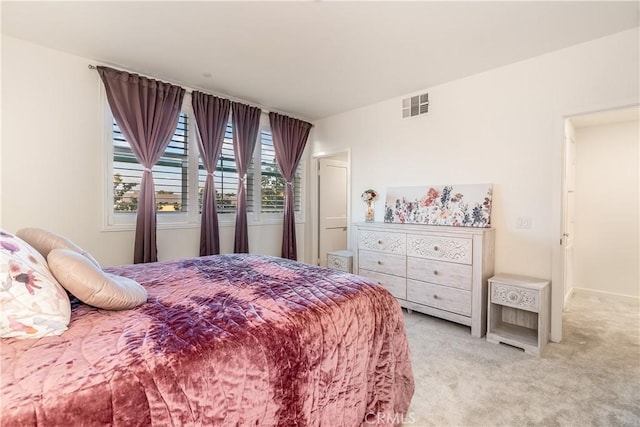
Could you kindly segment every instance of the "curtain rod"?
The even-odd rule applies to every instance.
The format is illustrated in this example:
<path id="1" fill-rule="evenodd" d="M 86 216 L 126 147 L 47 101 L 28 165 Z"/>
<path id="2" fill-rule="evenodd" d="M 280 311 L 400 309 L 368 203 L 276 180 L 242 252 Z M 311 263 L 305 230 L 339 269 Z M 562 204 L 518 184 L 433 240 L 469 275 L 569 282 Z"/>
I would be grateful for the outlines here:
<path id="1" fill-rule="evenodd" d="M 267 113 L 267 114 L 272 111 L 276 113 L 286 115 L 299 120 L 305 121 L 311 123 L 311 121 L 305 118 L 301 118 L 293 116 L 289 113 L 280 112 L 272 110 L 270 110 L 265 107 L 261 105 L 255 105 L 243 100 L 239 99 L 235 99 L 226 95 L 212 94 L 212 95 L 225 98 L 231 101 L 237 102 L 253 106 L 260 108 L 262 112 Z M 88 69 L 93 70 L 97 70 L 97 66 L 92 64 L 88 64 Z M 184 88 L 186 93 L 193 94 L 194 90 Z M 121 70 L 122 71 L 130 72 L 131 71 Z M 149 77 L 152 78 L 154 77 Z"/>

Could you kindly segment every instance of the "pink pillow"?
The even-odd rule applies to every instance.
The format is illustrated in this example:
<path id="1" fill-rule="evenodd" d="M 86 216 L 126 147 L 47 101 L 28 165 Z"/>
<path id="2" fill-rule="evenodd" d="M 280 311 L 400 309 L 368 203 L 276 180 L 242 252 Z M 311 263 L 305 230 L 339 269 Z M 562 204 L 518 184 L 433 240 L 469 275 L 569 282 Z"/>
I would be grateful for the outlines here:
<path id="1" fill-rule="evenodd" d="M 0 230 L 0 337 L 37 338 L 54 335 L 59 335 L 66 330 L 70 320 L 71 309 L 69 299 L 65 291 L 56 280 L 50 271 L 45 260 L 40 253 L 18 237 Z"/>

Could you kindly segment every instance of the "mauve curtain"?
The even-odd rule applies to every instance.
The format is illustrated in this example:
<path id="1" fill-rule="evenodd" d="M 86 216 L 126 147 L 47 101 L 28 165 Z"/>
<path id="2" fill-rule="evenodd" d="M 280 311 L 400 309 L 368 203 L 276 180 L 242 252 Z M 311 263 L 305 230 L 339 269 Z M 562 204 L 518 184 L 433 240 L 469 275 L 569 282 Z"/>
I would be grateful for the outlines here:
<path id="1" fill-rule="evenodd" d="M 295 228 L 295 216 L 294 203 L 293 180 L 295 172 L 303 152 L 312 124 L 272 112 L 269 115 L 277 164 L 286 182 L 285 189 L 284 221 L 283 226 L 282 257 L 297 260 L 297 254 Z"/>
<path id="2" fill-rule="evenodd" d="M 216 194 L 214 176 L 215 169 L 221 152 L 230 109 L 231 101 L 195 91 L 192 94 L 192 104 L 200 138 L 198 142 L 199 151 L 205 168 L 207 172 L 203 194 L 201 218 L 200 256 L 205 256 L 219 254 L 219 232 L 216 203 Z"/>
<path id="3" fill-rule="evenodd" d="M 259 108 L 233 102 L 232 107 L 233 135 L 233 145 L 239 179 L 238 183 L 237 202 L 237 207 L 235 227 L 234 253 L 249 253 L 247 218 L 247 196 L 245 186 L 245 178 L 253 153 L 259 128 L 261 109 Z"/>
<path id="4" fill-rule="evenodd" d="M 156 227 L 156 201 L 153 175 L 151 169 L 159 159 L 169 143 L 176 128 L 185 91 L 183 88 L 166 83 L 102 66 L 97 66 L 98 72 L 105 86 L 108 101 L 115 120 L 138 160 L 144 168 L 141 180 L 137 214 L 134 253 L 134 263 L 157 262 Z"/>

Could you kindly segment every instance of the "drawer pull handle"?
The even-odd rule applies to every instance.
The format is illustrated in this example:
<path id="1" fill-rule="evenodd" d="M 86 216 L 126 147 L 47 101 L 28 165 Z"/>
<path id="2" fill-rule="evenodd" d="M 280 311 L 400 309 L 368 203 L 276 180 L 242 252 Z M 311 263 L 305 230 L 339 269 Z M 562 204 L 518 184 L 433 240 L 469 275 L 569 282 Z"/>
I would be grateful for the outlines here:
<path id="1" fill-rule="evenodd" d="M 438 275 L 439 274 L 437 270 L 433 271 L 434 276 L 435 275 Z"/>
<path id="2" fill-rule="evenodd" d="M 384 263 L 381 261 L 377 261 L 378 266 L 379 265 L 382 265 Z"/>
<path id="3" fill-rule="evenodd" d="M 434 251 L 438 251 L 439 249 L 439 247 L 437 246 L 435 246 L 433 247 Z"/>
<path id="4" fill-rule="evenodd" d="M 439 298 L 437 294 L 434 294 L 433 298 L 436 299 L 438 299 Z"/>
<path id="5" fill-rule="evenodd" d="M 381 245 L 385 242 L 382 240 L 378 240 L 378 244 Z"/>

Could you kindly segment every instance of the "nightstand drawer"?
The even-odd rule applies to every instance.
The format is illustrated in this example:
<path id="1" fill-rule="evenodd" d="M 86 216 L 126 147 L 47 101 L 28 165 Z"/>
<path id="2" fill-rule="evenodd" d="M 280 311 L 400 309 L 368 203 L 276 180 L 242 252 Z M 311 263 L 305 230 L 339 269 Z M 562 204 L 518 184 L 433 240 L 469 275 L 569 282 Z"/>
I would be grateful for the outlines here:
<path id="1" fill-rule="evenodd" d="M 407 282 L 407 300 L 455 313 L 461 314 L 467 316 L 471 316 L 471 292 L 459 289 L 408 279 Z"/>
<path id="2" fill-rule="evenodd" d="M 406 279 L 403 277 L 399 277 L 376 272 L 364 270 L 360 270 L 360 275 L 367 278 L 384 287 L 391 293 L 394 297 L 402 299 L 406 299 Z"/>
<path id="3" fill-rule="evenodd" d="M 385 232 L 370 230 L 360 230 L 358 234 L 358 248 L 363 249 L 384 252 L 401 255 L 406 255 L 406 238 L 405 234 Z"/>
<path id="4" fill-rule="evenodd" d="M 342 250 L 344 251 L 336 251 L 327 253 L 327 267 L 330 268 L 350 273 L 352 272 L 352 263 L 353 257 L 351 252 Z"/>
<path id="5" fill-rule="evenodd" d="M 493 303 L 529 311 L 538 312 L 539 308 L 539 292 L 536 290 L 528 289 L 524 289 L 521 287 L 516 287 L 493 282 L 490 282 L 491 287 L 490 294 L 490 301 Z"/>
<path id="6" fill-rule="evenodd" d="M 432 236 L 408 234 L 407 237 L 407 254 L 411 256 L 452 262 L 464 264 L 472 264 L 472 239 L 468 238 Z"/>
<path id="7" fill-rule="evenodd" d="M 359 250 L 359 269 L 367 270 L 404 277 L 406 274 L 406 257 L 401 255 L 395 255 L 371 251 L 365 250 Z"/>
<path id="8" fill-rule="evenodd" d="M 472 266 L 468 265 L 411 257 L 407 257 L 407 278 L 414 279 L 434 283 L 467 290 L 471 290 L 472 286 Z"/>

